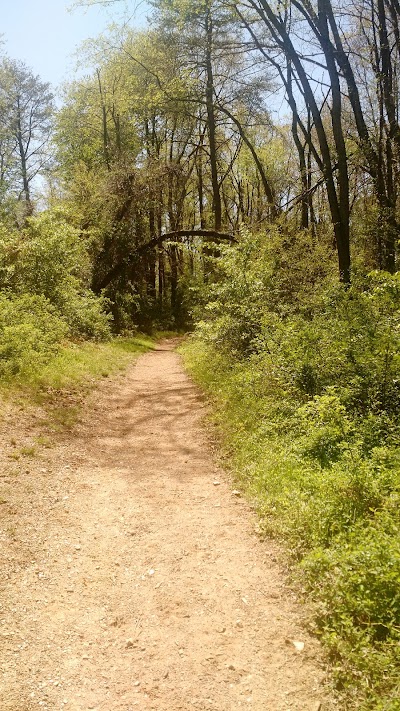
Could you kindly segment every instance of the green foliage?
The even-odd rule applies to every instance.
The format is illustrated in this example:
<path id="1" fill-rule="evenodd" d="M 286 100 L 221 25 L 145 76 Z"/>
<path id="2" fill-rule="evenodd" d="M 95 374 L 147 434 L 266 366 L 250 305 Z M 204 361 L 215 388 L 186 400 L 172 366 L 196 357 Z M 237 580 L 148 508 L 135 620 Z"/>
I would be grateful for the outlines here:
<path id="1" fill-rule="evenodd" d="M 314 277 L 314 252 L 307 256 L 302 249 L 306 236 L 299 238 L 299 251 L 304 263 L 303 277 L 290 269 L 296 241 L 274 234 L 268 243 L 248 239 L 225 254 L 216 269 L 216 281 L 203 296 L 202 320 L 193 339 L 183 349 L 190 369 L 214 399 L 217 420 L 239 480 L 259 509 L 262 530 L 286 543 L 305 593 L 315 605 L 315 629 L 327 645 L 333 673 L 347 708 L 397 710 L 400 637 L 400 523 L 399 390 L 400 276 L 376 272 L 363 279 L 357 277 L 349 290 L 332 283 L 328 266 L 322 283 Z"/>
<path id="2" fill-rule="evenodd" d="M 335 546 L 327 550 L 317 548 L 303 563 L 310 586 L 322 586 L 323 594 L 318 597 L 317 622 L 331 654 L 331 660 L 338 679 L 356 706 L 360 695 L 366 700 L 360 706 L 366 709 L 395 709 L 395 698 L 398 702 L 398 674 L 400 662 L 400 637 L 399 633 L 400 603 L 399 585 L 400 573 L 399 518 L 386 512 L 375 518 L 370 526 L 360 525 L 348 537 L 338 536 Z"/>
<path id="3" fill-rule="evenodd" d="M 104 343 L 87 342 L 62 346 L 48 362 L 24 381 L 32 390 L 46 393 L 50 391 L 57 391 L 90 385 L 94 380 L 112 375 L 124 368 L 132 361 L 132 357 L 147 351 L 152 348 L 154 342 L 151 338 L 141 335 L 129 338 L 115 338 Z"/>
<path id="4" fill-rule="evenodd" d="M 280 317 L 293 316 L 293 331 L 297 329 L 295 320 L 299 314 L 308 314 L 314 306 L 316 284 L 332 280 L 335 267 L 331 252 L 322 244 L 316 244 L 307 232 L 302 232 L 296 240 L 289 230 L 279 225 L 269 226 L 267 233 L 252 235 L 246 230 L 242 231 L 240 242 L 233 250 L 230 246 L 220 247 L 222 259 L 213 260 L 214 278 L 210 284 L 206 284 L 203 299 L 194 315 L 197 320 L 203 315 L 201 326 L 204 337 L 214 343 L 218 348 L 239 357 L 246 357 L 251 353 L 269 350 L 269 340 L 280 327 Z"/>
<path id="5" fill-rule="evenodd" d="M 27 227 L 21 232 L 10 232 L 3 227 L 0 233 L 0 289 L 9 293 L 37 295 L 43 297 L 54 309 L 67 326 L 66 334 L 72 338 L 81 337 L 100 339 L 107 337 L 109 333 L 108 319 L 104 312 L 105 302 L 93 294 L 87 286 L 90 275 L 90 264 L 87 244 L 84 236 L 63 217 L 49 211 L 29 220 Z"/>
<path id="6" fill-rule="evenodd" d="M 33 295 L 8 296 L 0 293 L 0 379 L 8 379 L 13 376 L 24 374 L 41 367 L 57 350 L 61 339 L 66 335 L 67 327 L 54 308 L 43 296 Z"/>
<path id="7" fill-rule="evenodd" d="M 205 105 L 207 90 L 204 71 L 210 8 L 213 13 L 212 55 L 216 130 L 215 138 L 220 189 L 224 193 L 225 209 L 223 230 L 235 231 L 240 223 L 255 220 L 261 225 L 270 210 L 254 159 L 231 120 L 218 107 L 227 105 L 240 119 L 240 125 L 259 153 L 271 181 L 288 161 L 282 146 L 287 142 L 272 132 L 263 103 L 263 96 L 268 80 L 267 73 L 250 71 L 252 60 L 236 50 L 240 27 L 232 12 L 216 4 L 168 2 L 158 3 L 154 27 L 141 32 L 114 25 L 108 34 L 86 42 L 81 52 L 88 73 L 65 89 L 64 104 L 57 116 L 55 138 L 58 161 L 58 175 L 69 201 L 80 215 L 80 222 L 97 235 L 92 254 L 94 269 L 93 289 L 105 293 L 110 303 L 117 332 L 136 326 L 146 331 L 153 327 L 182 328 L 186 318 L 185 272 L 202 266 L 202 241 L 182 234 L 184 230 L 211 229 L 214 223 L 213 211 L 215 184 L 210 173 L 210 135 Z M 155 245 L 154 239 L 178 230 L 177 240 Z M 282 192 L 287 191 L 287 178 L 280 178 Z"/>
<path id="8" fill-rule="evenodd" d="M 109 317 L 105 314 L 105 301 L 95 296 L 88 287 L 90 268 L 87 245 L 82 235 L 63 217 L 55 213 L 48 212 L 29 220 L 23 231 L 12 230 L 1 224 L 0 230 L 0 379 L 13 377 L 25 378 L 39 370 L 60 348 L 65 339 L 89 338 L 99 340 L 109 337 Z"/>
<path id="9" fill-rule="evenodd" d="M 303 443 L 302 450 L 304 454 L 319 461 L 321 466 L 325 466 L 339 458 L 341 451 L 353 429 L 353 425 L 347 415 L 345 406 L 335 394 L 327 394 L 315 397 L 296 410 L 299 421 L 299 425 L 303 433 Z"/>

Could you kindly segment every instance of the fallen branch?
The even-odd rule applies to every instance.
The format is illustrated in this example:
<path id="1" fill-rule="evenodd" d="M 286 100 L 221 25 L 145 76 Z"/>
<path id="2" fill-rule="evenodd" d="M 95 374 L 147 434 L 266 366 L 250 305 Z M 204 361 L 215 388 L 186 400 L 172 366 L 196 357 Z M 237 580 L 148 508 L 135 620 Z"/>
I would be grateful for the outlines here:
<path id="1" fill-rule="evenodd" d="M 131 252 L 125 256 L 123 260 L 112 267 L 106 275 L 99 281 L 96 280 L 93 285 L 94 291 L 98 293 L 104 289 L 139 257 L 163 243 L 167 241 L 172 241 L 182 237 L 205 237 L 213 241 L 228 241 L 232 243 L 237 242 L 233 234 L 220 232 L 215 230 L 199 229 L 183 229 L 165 233 L 153 238 L 146 243 L 137 247 Z"/>

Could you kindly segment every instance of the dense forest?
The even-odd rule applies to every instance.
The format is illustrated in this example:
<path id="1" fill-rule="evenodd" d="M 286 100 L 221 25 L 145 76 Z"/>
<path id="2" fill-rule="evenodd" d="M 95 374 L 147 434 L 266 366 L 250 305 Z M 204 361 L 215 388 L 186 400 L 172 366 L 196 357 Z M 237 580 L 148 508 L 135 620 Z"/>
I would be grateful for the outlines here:
<path id="1" fill-rule="evenodd" d="M 64 344 L 160 329 L 194 332 L 183 348 L 188 367 L 212 398 L 222 439 L 238 478 L 259 511 L 262 529 L 285 543 L 298 586 L 314 609 L 313 628 L 325 645 L 327 662 L 344 708 L 394 711 L 400 708 L 400 464 L 399 460 L 400 352 L 399 208 L 400 144 L 400 6 L 396 0 L 293 0 L 271 3 L 266 0 L 153 0 L 148 29 L 136 31 L 128 23 L 112 25 L 107 33 L 85 43 L 79 54 L 84 73 L 64 87 L 61 105 L 57 107 L 49 86 L 17 59 L 0 58 L 0 377 L 4 383 L 25 377 L 48 362 Z"/>

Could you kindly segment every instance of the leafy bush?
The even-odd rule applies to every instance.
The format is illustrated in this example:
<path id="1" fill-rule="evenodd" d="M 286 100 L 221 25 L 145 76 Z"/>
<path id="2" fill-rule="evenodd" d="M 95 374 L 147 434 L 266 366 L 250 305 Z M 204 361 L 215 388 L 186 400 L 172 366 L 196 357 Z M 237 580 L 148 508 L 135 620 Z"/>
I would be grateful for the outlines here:
<path id="1" fill-rule="evenodd" d="M 400 618 L 400 522 L 398 516 L 386 511 L 374 520 L 367 528 L 362 524 L 353 530 L 350 536 L 339 537 L 333 548 L 326 550 L 317 548 L 303 563 L 310 590 L 322 588 L 323 593 L 317 596 L 317 615 L 318 627 L 330 651 L 333 668 L 341 687 L 347 691 L 355 706 L 361 701 L 361 709 L 398 709 L 399 696 L 400 636 L 399 622 Z"/>
<path id="2" fill-rule="evenodd" d="M 296 271 L 291 282 L 291 244 L 286 235 L 281 241 L 290 247 L 285 257 L 274 233 L 270 243 L 244 235 L 242 243 L 225 251 L 215 268 L 216 280 L 203 295 L 202 317 L 193 340 L 185 346 L 185 357 L 193 373 L 214 399 L 217 419 L 239 480 L 255 502 L 261 517 L 261 529 L 285 542 L 306 594 L 313 599 L 316 611 L 315 629 L 327 645 L 335 677 L 345 697 L 346 708 L 398 710 L 400 647 L 400 520 L 399 516 L 400 490 L 399 422 L 400 390 L 400 274 L 375 273 L 354 279 L 353 287 L 347 289 L 333 282 L 328 268 L 320 285 L 302 251 L 307 236 L 300 237 L 304 284 Z M 311 248 L 308 260 L 314 260 Z"/>
<path id="3" fill-rule="evenodd" d="M 315 244 L 308 233 L 302 233 L 296 242 L 290 234 L 283 236 L 277 226 L 271 226 L 267 235 L 253 235 L 243 230 L 240 242 L 234 247 L 220 246 L 222 259 L 211 259 L 214 275 L 213 281 L 204 285 L 199 307 L 194 309 L 194 317 L 205 338 L 217 345 L 220 351 L 225 351 L 240 358 L 261 350 L 268 350 L 267 334 L 279 324 L 281 318 L 290 314 L 308 312 L 312 309 L 315 298 L 315 283 L 332 281 L 332 270 L 331 255 L 320 245 Z"/>
<path id="4" fill-rule="evenodd" d="M 0 293 L 0 377 L 4 379 L 16 375 L 30 373 L 45 363 L 58 349 L 60 342 L 67 332 L 67 324 L 57 315 L 56 311 L 43 296 L 34 295 L 8 296 Z"/>
<path id="5" fill-rule="evenodd" d="M 53 305 L 63 320 L 67 323 L 70 336 L 100 339 L 109 336 L 109 319 L 105 313 L 105 301 L 95 296 L 89 289 L 90 266 L 88 247 L 82 235 L 63 218 L 49 211 L 31 219 L 23 232 L 8 233 L 3 227 L 0 233 L 0 289 L 10 291 L 17 294 L 34 294 L 43 296 Z"/>

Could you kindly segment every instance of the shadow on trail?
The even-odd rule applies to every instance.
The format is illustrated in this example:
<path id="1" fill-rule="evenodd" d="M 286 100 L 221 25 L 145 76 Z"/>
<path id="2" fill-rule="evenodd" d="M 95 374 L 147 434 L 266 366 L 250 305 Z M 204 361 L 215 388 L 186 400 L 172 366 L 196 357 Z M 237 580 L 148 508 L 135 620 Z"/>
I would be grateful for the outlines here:
<path id="1" fill-rule="evenodd" d="M 110 403 L 110 410 L 105 412 L 99 427 L 93 433 L 92 444 L 97 450 L 96 459 L 101 466 L 118 469 L 130 469 L 129 475 L 138 478 L 148 478 L 154 475 L 160 476 L 160 471 L 181 481 L 193 479 L 199 473 L 204 462 L 204 443 L 198 433 L 197 426 L 202 416 L 202 400 L 196 388 L 187 378 L 174 359 L 170 364 L 170 355 L 165 347 L 148 354 L 134 373 L 131 393 L 122 391 L 119 397 L 117 392 Z M 168 360 L 167 366 L 163 363 L 158 366 L 159 355 Z"/>

